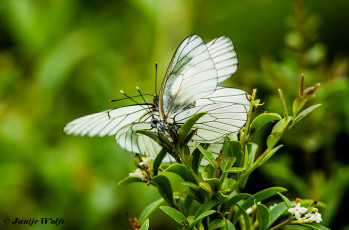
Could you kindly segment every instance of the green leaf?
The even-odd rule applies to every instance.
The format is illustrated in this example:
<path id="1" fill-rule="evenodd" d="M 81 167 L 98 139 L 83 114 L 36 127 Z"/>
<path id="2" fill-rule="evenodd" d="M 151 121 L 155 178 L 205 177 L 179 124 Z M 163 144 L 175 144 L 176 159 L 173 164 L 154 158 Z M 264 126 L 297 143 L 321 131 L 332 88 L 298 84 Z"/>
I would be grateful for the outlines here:
<path id="1" fill-rule="evenodd" d="M 203 149 L 203 147 L 197 144 L 196 146 L 204 156 L 210 164 L 211 165 L 215 168 L 217 167 L 217 164 L 214 156 L 212 152 L 207 150 Z"/>
<path id="2" fill-rule="evenodd" d="M 208 193 L 210 199 L 212 197 L 213 193 L 212 187 L 211 187 L 209 183 L 203 182 L 199 182 L 199 186 L 205 191 Z"/>
<path id="3" fill-rule="evenodd" d="M 281 198 L 287 206 L 289 208 L 291 208 L 293 206 L 289 199 L 285 196 L 283 195 L 279 192 L 276 193 L 281 197 Z"/>
<path id="4" fill-rule="evenodd" d="M 167 153 L 167 150 L 164 148 L 162 148 L 160 152 L 159 152 L 154 160 L 153 165 L 153 171 L 155 177 L 158 173 L 158 169 Z"/>
<path id="5" fill-rule="evenodd" d="M 277 122 L 274 126 L 271 132 L 271 134 L 278 133 L 282 133 L 290 122 L 291 122 L 292 118 L 291 116 L 287 117 L 287 121 L 286 118 L 284 118 Z"/>
<path id="6" fill-rule="evenodd" d="M 127 177 L 122 180 L 118 182 L 118 185 L 126 185 L 131 183 L 140 182 L 144 182 L 141 178 L 132 176 L 129 176 Z"/>
<path id="7" fill-rule="evenodd" d="M 244 208 L 243 209 L 240 205 L 236 204 L 236 205 L 239 209 L 240 212 L 243 216 L 245 224 L 245 230 L 251 230 L 251 222 L 249 216 Z"/>
<path id="8" fill-rule="evenodd" d="M 257 152 L 258 146 L 257 144 L 250 142 L 249 141 L 246 145 L 246 147 L 248 154 L 249 157 L 248 162 L 248 169 L 254 162 L 255 156 Z"/>
<path id="9" fill-rule="evenodd" d="M 170 182 L 167 177 L 166 177 L 162 175 L 158 175 L 158 176 L 153 177 L 153 179 L 160 194 L 166 201 L 169 205 L 174 206 L 173 193 L 172 188 Z"/>
<path id="10" fill-rule="evenodd" d="M 305 117 L 310 113 L 322 105 L 320 104 L 315 104 L 317 105 L 313 105 L 304 110 L 300 113 L 297 116 L 294 120 L 291 126 L 289 127 L 291 128 L 297 123 Z"/>
<path id="11" fill-rule="evenodd" d="M 278 89 L 279 94 L 280 98 L 284 113 L 284 117 L 288 117 L 288 112 L 286 102 L 285 100 L 281 89 Z"/>
<path id="12" fill-rule="evenodd" d="M 250 126 L 250 130 L 251 134 L 258 130 L 259 129 L 266 124 L 272 121 L 274 121 L 281 120 L 282 118 L 279 114 L 275 113 L 263 113 L 256 117 L 252 122 Z"/>
<path id="13" fill-rule="evenodd" d="M 188 195 L 187 196 L 180 200 L 180 210 L 182 210 L 182 213 L 186 216 L 190 215 L 189 214 L 190 208 L 191 208 L 194 201 L 194 198 L 192 196 Z"/>
<path id="14" fill-rule="evenodd" d="M 224 173 L 237 173 L 245 171 L 247 169 L 240 167 L 232 167 L 232 168 L 225 170 Z"/>
<path id="15" fill-rule="evenodd" d="M 272 149 L 280 139 L 288 126 L 292 119 L 292 118 L 290 115 L 287 119 L 287 120 L 284 118 L 277 122 L 273 128 L 271 134 L 268 136 L 267 141 L 267 147 L 270 149 Z"/>
<path id="16" fill-rule="evenodd" d="M 161 205 L 166 201 L 162 198 L 150 204 L 145 208 L 144 209 L 140 215 L 139 220 L 140 224 L 145 223 L 145 222 L 154 211 Z"/>
<path id="17" fill-rule="evenodd" d="M 182 225 L 183 225 L 183 222 L 187 224 L 189 224 L 188 221 L 184 215 L 180 212 L 175 209 L 168 206 L 161 206 L 160 209 L 164 211 L 164 212 L 178 223 Z"/>
<path id="18" fill-rule="evenodd" d="M 190 132 L 193 126 L 203 115 L 207 114 L 207 112 L 201 112 L 196 114 L 187 120 L 185 122 L 178 131 L 181 135 L 181 140 L 184 141 Z"/>
<path id="19" fill-rule="evenodd" d="M 270 150 L 261 161 L 260 164 L 261 165 L 265 163 L 269 158 L 270 160 L 270 156 L 271 157 L 284 145 L 278 145 L 278 146 Z"/>
<path id="20" fill-rule="evenodd" d="M 310 229 L 321 230 L 330 230 L 330 229 L 321 225 L 317 224 L 313 223 L 315 224 L 300 224 L 300 225 Z"/>
<path id="21" fill-rule="evenodd" d="M 270 215 L 269 210 L 265 205 L 261 204 L 256 204 L 257 208 L 257 215 L 259 230 L 266 230 L 269 222 Z"/>
<path id="22" fill-rule="evenodd" d="M 216 192 L 220 187 L 221 183 L 219 179 L 217 178 L 210 178 L 206 172 L 202 172 L 202 176 L 206 183 L 207 182 L 212 186 L 210 187 L 215 189 Z"/>
<path id="23" fill-rule="evenodd" d="M 261 191 L 254 194 L 252 198 L 247 199 L 241 206 L 245 210 L 250 207 L 256 202 L 262 201 L 270 197 L 275 195 L 279 192 L 283 192 L 288 191 L 284 188 L 280 187 L 272 187 Z M 241 214 L 242 213 L 238 210 L 235 214 L 233 219 L 233 223 L 237 223 L 236 222 Z"/>
<path id="24" fill-rule="evenodd" d="M 147 219 L 143 224 L 139 230 L 148 230 L 149 228 L 149 219 Z"/>
<path id="25" fill-rule="evenodd" d="M 236 229 L 233 223 L 230 221 L 226 219 L 224 219 L 226 223 L 225 226 L 220 229 L 221 230 L 236 230 Z"/>
<path id="26" fill-rule="evenodd" d="M 219 160 L 219 164 L 222 170 L 224 171 L 232 167 L 233 164 L 235 163 L 236 159 L 235 157 L 224 157 L 220 156 L 222 157 L 218 158 Z"/>
<path id="27" fill-rule="evenodd" d="M 192 168 L 195 173 L 198 174 L 198 171 L 202 157 L 201 151 L 197 148 L 193 151 L 192 155 L 193 157 L 192 164 Z M 209 145 L 208 144 L 204 144 L 202 147 L 206 150 Z"/>
<path id="28" fill-rule="evenodd" d="M 282 135 L 282 133 L 280 132 L 278 133 L 270 134 L 267 139 L 267 145 L 268 149 L 272 149 L 280 139 Z"/>
<path id="29" fill-rule="evenodd" d="M 194 226 L 200 221 L 204 218 L 216 212 L 215 210 L 210 210 L 202 213 L 196 218 L 195 219 L 190 225 L 190 227 L 193 227 Z"/>
<path id="30" fill-rule="evenodd" d="M 299 112 L 304 106 L 307 101 L 315 97 L 315 95 L 302 95 L 304 96 L 300 96 L 296 97 L 294 101 L 293 102 L 292 108 L 293 112 L 293 115 L 294 117 L 298 115 Z"/>
<path id="31" fill-rule="evenodd" d="M 195 183 L 195 179 L 189 170 L 184 165 L 176 163 L 174 163 L 168 167 L 165 171 L 166 172 L 171 172 L 176 174 L 183 178 L 184 181 L 191 182 Z"/>
<path id="32" fill-rule="evenodd" d="M 248 142 L 246 146 L 247 146 L 248 155 L 253 156 L 255 156 L 257 152 L 258 148 L 258 145 L 257 144 L 252 142 Z M 252 162 L 251 160 L 250 164 Z"/>
<path id="33" fill-rule="evenodd" d="M 238 194 L 234 196 L 229 200 L 228 201 L 225 206 L 225 211 L 228 211 L 231 207 L 231 206 L 236 204 L 240 201 L 244 199 L 249 199 L 249 198 L 253 199 L 253 196 L 249 194 L 245 193 L 241 193 L 239 194 Z"/>
<path id="34" fill-rule="evenodd" d="M 238 167 L 240 167 L 242 166 L 243 154 L 242 147 L 243 149 L 241 142 L 232 140 L 228 140 L 226 137 L 224 144 L 222 152 L 222 157 L 232 157 L 236 159 L 235 161 L 235 165 Z"/>
<path id="35" fill-rule="evenodd" d="M 181 184 L 188 187 L 193 189 L 196 190 L 200 190 L 200 186 L 197 185 L 197 184 L 189 182 L 182 182 Z"/>
<path id="36" fill-rule="evenodd" d="M 270 211 L 270 219 L 268 224 L 268 228 L 270 228 L 274 222 L 280 218 L 288 209 L 288 206 L 283 202 L 284 203 L 280 203 L 273 207 Z"/>
<path id="37" fill-rule="evenodd" d="M 217 200 L 209 200 L 207 201 L 200 206 L 200 207 L 195 214 L 195 219 L 203 213 L 210 210 L 211 209 L 220 202 Z"/>
<path id="38" fill-rule="evenodd" d="M 245 147 L 246 148 L 245 153 L 249 153 L 245 155 L 244 166 L 245 169 L 247 169 L 249 168 L 253 165 L 257 151 L 258 147 L 258 145 L 254 143 L 250 142 L 248 142 Z M 242 183 L 241 183 L 240 187 L 243 188 L 244 188 L 247 183 L 249 176 L 246 176 Z"/>
<path id="39" fill-rule="evenodd" d="M 209 223 L 208 228 L 210 230 L 214 230 L 225 226 L 226 225 L 226 221 L 223 219 L 216 219 Z"/>
<path id="40" fill-rule="evenodd" d="M 163 146 L 163 144 L 158 137 L 159 136 L 157 136 L 150 132 L 146 130 L 137 130 L 134 132 L 147 136 L 152 139 L 156 142 L 161 146 Z"/>

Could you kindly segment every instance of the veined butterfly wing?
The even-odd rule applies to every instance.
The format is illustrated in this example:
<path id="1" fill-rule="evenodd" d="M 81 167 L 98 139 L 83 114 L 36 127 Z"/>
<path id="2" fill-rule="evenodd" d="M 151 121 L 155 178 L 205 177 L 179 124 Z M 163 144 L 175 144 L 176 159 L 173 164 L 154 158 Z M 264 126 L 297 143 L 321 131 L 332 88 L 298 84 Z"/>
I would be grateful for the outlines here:
<path id="1" fill-rule="evenodd" d="M 140 121 L 142 117 L 143 117 L 150 113 L 147 110 L 147 105 L 132 105 L 128 106 L 112 109 L 101 112 L 88 115 L 78 118 L 70 122 L 64 127 L 63 131 L 67 134 L 71 135 L 90 136 L 105 136 L 114 135 L 125 125 Z M 153 106 L 152 104 L 148 104 L 148 106 Z"/>
<path id="2" fill-rule="evenodd" d="M 160 98 L 159 108 L 162 118 L 166 118 L 171 114 L 181 111 L 196 100 L 212 94 L 216 89 L 218 82 L 225 80 L 236 71 L 237 59 L 233 44 L 229 38 L 223 37 L 216 38 L 207 44 L 205 44 L 201 37 L 197 35 L 192 35 L 185 39 L 178 47 L 170 63 L 160 89 Z"/>
<path id="3" fill-rule="evenodd" d="M 171 115 L 170 117 L 179 125 L 183 124 L 187 119 L 200 112 L 205 112 L 209 113 L 202 117 L 194 124 L 193 129 L 197 129 L 196 133 L 192 139 L 192 141 L 200 143 L 215 143 L 223 141 L 224 137 L 230 134 L 238 132 L 243 127 L 246 122 L 249 108 L 249 102 L 246 97 L 246 92 L 242 90 L 233 88 L 217 87 L 217 89 L 214 93 L 207 97 L 197 100 L 194 106 L 190 108 Z"/>

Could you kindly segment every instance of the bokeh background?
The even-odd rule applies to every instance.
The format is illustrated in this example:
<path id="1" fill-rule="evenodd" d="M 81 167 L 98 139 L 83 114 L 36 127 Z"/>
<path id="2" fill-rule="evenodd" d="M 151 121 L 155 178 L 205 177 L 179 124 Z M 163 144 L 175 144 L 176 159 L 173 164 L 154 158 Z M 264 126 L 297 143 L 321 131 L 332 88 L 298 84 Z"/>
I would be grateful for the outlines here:
<path id="1" fill-rule="evenodd" d="M 128 100 L 110 104 L 109 100 L 121 98 L 120 88 L 130 95 L 137 94 L 136 88 L 137 84 L 144 93 L 154 93 L 155 60 L 159 66 L 158 73 L 161 79 L 176 48 L 183 39 L 191 34 L 200 34 L 206 42 L 216 37 L 223 35 L 230 37 L 234 42 L 239 58 L 239 67 L 237 73 L 222 85 L 241 88 L 250 92 L 257 87 L 259 97 L 266 105 L 257 112 L 269 111 L 282 113 L 277 91 L 281 87 L 291 109 L 291 99 L 297 95 L 300 77 L 303 72 L 307 87 L 320 81 L 321 87 L 315 93 L 319 96 L 312 102 L 324 104 L 290 131 L 282 141 L 285 147 L 263 167 L 252 175 L 245 191 L 253 193 L 269 186 L 283 186 L 289 189 L 288 195 L 292 200 L 296 197 L 314 199 L 327 203 L 327 209 L 322 211 L 323 224 L 334 229 L 349 229 L 347 214 L 349 174 L 348 160 L 349 108 L 348 56 L 349 50 L 349 1 L 299 0 L 243 0 L 239 1 L 167 0 L 133 0 L 127 1 L 105 0 L 0 0 L 0 222 L 0 229 L 29 229 L 25 226 L 4 225 L 3 218 L 65 218 L 62 226 L 36 225 L 30 229 L 129 229 L 126 215 L 137 217 L 145 206 L 159 198 L 156 190 L 143 184 L 116 186 L 118 182 L 135 169 L 133 155 L 117 147 L 113 137 L 99 138 L 73 137 L 64 135 L 62 129 L 68 121 L 84 115 L 132 103 Z M 175 229 L 180 227 L 158 210 L 150 219 L 151 229 Z M 264 143 L 264 139 L 255 139 L 259 143 Z"/>

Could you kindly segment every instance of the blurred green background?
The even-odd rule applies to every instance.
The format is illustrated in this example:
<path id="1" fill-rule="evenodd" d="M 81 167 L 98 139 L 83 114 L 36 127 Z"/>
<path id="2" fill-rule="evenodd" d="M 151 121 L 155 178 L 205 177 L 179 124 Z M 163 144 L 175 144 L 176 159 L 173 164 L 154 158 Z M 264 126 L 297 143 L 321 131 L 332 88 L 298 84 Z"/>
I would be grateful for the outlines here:
<path id="1" fill-rule="evenodd" d="M 201 35 L 207 42 L 216 37 L 223 35 L 230 37 L 234 42 L 239 58 L 238 72 L 224 84 L 251 92 L 253 88 L 258 88 L 259 98 L 267 104 L 259 111 L 282 112 L 276 88 L 282 88 L 289 103 L 297 95 L 300 76 L 304 72 L 306 84 L 310 86 L 318 82 L 322 84 L 317 93 L 316 102 L 324 105 L 296 126 L 282 141 L 285 146 L 280 153 L 261 169 L 252 175 L 245 192 L 253 193 L 270 186 L 283 186 L 289 189 L 288 195 L 292 200 L 296 197 L 320 200 L 328 204 L 328 208 L 322 211 L 323 224 L 334 229 L 349 229 L 346 213 L 348 200 L 349 169 L 347 155 L 349 131 L 349 86 L 348 73 L 349 1 L 343 0 L 332 1 L 314 0 L 305 1 L 253 0 L 229 1 L 177 0 L 133 0 L 127 1 L 105 0 L 0 0 L 0 222 L 0 229 L 27 229 L 26 226 L 7 225 L 3 223 L 4 218 L 65 218 L 62 226 L 36 225 L 30 229 L 128 229 L 126 210 L 132 218 L 138 216 L 147 204 L 159 198 L 156 190 L 143 184 L 116 186 L 118 182 L 135 169 L 134 156 L 117 147 L 113 137 L 99 138 L 88 138 L 65 136 L 62 130 L 66 123 L 80 116 L 124 105 L 131 102 L 110 103 L 108 100 L 121 98 L 120 89 L 131 95 L 135 95 L 137 84 L 144 93 L 154 93 L 154 61 L 159 63 L 159 76 L 163 76 L 172 55 L 179 44 L 184 38 L 193 33 Z M 175 229 L 179 226 L 158 210 L 150 219 L 151 229 Z M 259 143 L 265 142 L 256 138 Z"/>

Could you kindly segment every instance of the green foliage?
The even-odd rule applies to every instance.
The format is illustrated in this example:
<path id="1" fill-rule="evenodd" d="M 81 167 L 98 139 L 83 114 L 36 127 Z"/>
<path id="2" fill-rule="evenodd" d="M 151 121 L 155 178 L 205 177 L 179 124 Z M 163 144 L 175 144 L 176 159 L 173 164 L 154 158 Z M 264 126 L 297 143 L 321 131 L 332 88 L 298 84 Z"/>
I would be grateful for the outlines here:
<path id="1" fill-rule="evenodd" d="M 252 195 L 241 191 L 247 183 L 251 173 L 263 165 L 275 154 L 281 149 L 282 145 L 275 146 L 294 123 L 299 120 L 298 115 L 303 114 L 310 113 L 312 106 L 301 111 L 305 104 L 301 99 L 301 95 L 294 100 L 293 116 L 288 116 L 287 105 L 281 90 L 279 90 L 280 99 L 284 112 L 284 117 L 274 113 L 264 113 L 251 120 L 252 113 L 249 113 L 246 125 L 240 132 L 240 140 L 230 140 L 226 138 L 221 150 L 218 154 L 208 149 L 206 145 L 196 145 L 196 149 L 188 152 L 188 139 L 195 130 L 191 130 L 196 121 L 206 113 L 199 114 L 188 120 L 180 130 L 178 137 L 171 150 L 167 144 L 166 151 L 162 150 L 155 160 L 156 164 L 156 173 L 152 172 L 147 168 L 141 169 L 149 176 L 142 179 L 156 186 L 161 196 L 171 207 L 164 206 L 160 207 L 170 217 L 187 229 L 234 229 L 238 224 L 247 230 L 256 229 L 265 230 L 269 228 L 275 229 L 287 224 L 308 224 L 314 220 L 304 218 L 296 221 L 294 215 L 290 215 L 284 222 L 274 225 L 278 220 L 284 217 L 285 212 L 293 206 L 287 197 L 281 194 L 287 190 L 281 187 L 273 187 L 262 190 Z M 276 120 L 266 140 L 266 148 L 263 152 L 258 154 L 259 146 L 250 140 L 252 134 L 268 123 Z M 185 192 L 174 196 L 169 178 L 164 174 L 170 172 L 176 174 L 184 180 L 181 184 L 186 187 Z M 159 175 L 157 169 L 166 152 L 171 152 L 177 163 L 165 164 Z M 277 203 L 270 211 L 263 202 L 277 195 L 281 197 L 282 203 Z M 157 202 L 146 208 L 146 214 L 142 214 L 140 220 L 144 220 L 161 203 Z M 256 98 L 256 90 L 251 96 L 251 111 L 256 107 L 261 106 Z M 149 132 L 140 131 L 151 138 Z M 305 96 L 305 101 L 315 97 Z M 200 206 L 193 206 L 194 202 Z M 309 203 L 309 207 L 315 204 Z"/>
<path id="2" fill-rule="evenodd" d="M 148 230 L 149 228 L 149 219 L 147 219 L 143 224 L 139 230 Z"/>
<path id="3" fill-rule="evenodd" d="M 166 201 L 162 198 L 148 205 L 142 212 L 139 217 L 139 222 L 144 225 L 148 219 L 151 214 L 165 202 Z"/>
<path id="4" fill-rule="evenodd" d="M 210 191 L 213 199 L 231 200 L 241 194 L 260 190 L 254 174 L 259 172 L 258 179 L 268 184 L 288 188 L 287 196 L 293 201 L 296 197 L 307 197 L 323 201 L 328 205 L 321 210 L 324 225 L 338 230 L 348 227 L 346 221 L 338 215 L 345 212 L 343 205 L 349 182 L 349 170 L 344 151 L 349 131 L 349 107 L 348 48 L 345 34 L 347 1 L 277 1 L 216 2 L 212 1 L 171 1 L 161 4 L 150 1 L 114 1 L 38 0 L 6 0 L 0 2 L 0 169 L 0 217 L 65 217 L 64 229 L 125 229 L 129 228 L 125 210 L 132 216 L 139 214 L 147 204 L 159 198 L 153 182 L 134 177 L 123 180 L 124 186 L 116 186 L 116 182 L 133 170 L 133 156 L 116 146 L 113 137 L 98 139 L 67 137 L 60 131 L 68 121 L 83 115 L 134 103 L 127 99 L 110 105 L 109 100 L 123 97 L 118 93 L 121 88 L 131 95 L 136 95 L 135 85 L 141 86 L 142 92 L 154 93 L 154 61 L 159 62 L 158 81 L 163 76 L 175 48 L 182 39 L 192 33 L 200 33 L 207 41 L 223 34 L 233 39 L 239 58 L 238 77 L 233 77 L 222 84 L 246 89 L 257 88 L 264 107 L 255 108 L 250 124 L 250 136 L 239 135 L 239 140 L 227 140 L 242 146 L 239 151 L 224 149 L 220 159 L 216 154 L 217 168 L 207 168 L 208 178 L 195 177 L 195 183 L 178 181 L 167 173 L 163 173 L 170 180 L 175 204 L 180 193 L 193 199 L 185 216 L 194 215 L 198 207 L 205 202 L 209 193 L 198 184 Z M 276 124 L 267 120 L 269 114 L 284 114 L 277 91 L 279 87 L 282 91 L 288 114 L 293 120 L 280 138 L 272 137 L 265 155 L 260 159 L 272 127 Z M 222 214 L 217 212 L 205 218 L 202 223 L 208 228 L 236 229 L 226 214 L 220 219 L 209 221 Z M 186 161 L 189 172 L 199 175 L 203 170 L 200 164 L 204 155 L 197 148 Z M 160 211 L 151 215 L 151 229 L 160 229 L 170 224 Z M 298 87 L 300 73 L 304 73 L 308 85 L 321 82 L 316 98 L 305 96 L 315 88 Z M 279 212 L 271 208 L 269 227 L 279 224 L 279 220 L 287 217 L 280 212 L 287 209 L 282 201 Z M 168 165 L 160 164 L 166 154 L 162 150 L 153 163 L 152 176 L 163 175 L 159 167 L 165 170 Z M 223 200 L 217 209 L 229 212 Z M 220 174 L 220 188 L 216 189 L 217 179 Z M 257 172 L 254 163 L 257 159 L 259 168 Z M 232 204 L 233 208 L 232 216 L 238 208 Z M 269 112 L 259 114 L 261 108 Z M 252 118 L 262 116 L 260 121 Z M 209 149 L 203 143 L 202 149 Z"/>
<path id="5" fill-rule="evenodd" d="M 182 225 L 187 224 L 188 224 L 188 221 L 186 217 L 180 212 L 173 208 L 166 206 L 161 206 L 160 209 L 164 211 L 164 212 L 178 223 Z"/>
<path id="6" fill-rule="evenodd" d="M 159 192 L 164 199 L 169 205 L 174 206 L 173 193 L 172 187 L 168 178 L 162 175 L 159 175 L 152 178 L 155 183 L 155 185 L 157 188 Z"/>
<path id="7" fill-rule="evenodd" d="M 264 230 L 267 229 L 268 225 L 270 221 L 270 215 L 269 210 L 265 205 L 261 204 L 256 204 L 257 208 L 257 217 L 259 228 L 260 230 Z"/>

